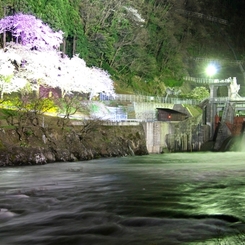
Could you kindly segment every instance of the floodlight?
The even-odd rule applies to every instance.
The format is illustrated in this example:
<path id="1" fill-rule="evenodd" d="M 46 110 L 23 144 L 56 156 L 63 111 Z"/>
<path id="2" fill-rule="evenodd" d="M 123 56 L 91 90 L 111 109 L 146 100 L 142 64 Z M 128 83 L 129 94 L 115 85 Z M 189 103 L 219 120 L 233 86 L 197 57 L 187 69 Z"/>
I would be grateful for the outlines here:
<path id="1" fill-rule="evenodd" d="M 206 69 L 206 74 L 210 77 L 211 77 L 217 73 L 217 67 L 213 64 L 212 64 L 208 65 L 208 67 Z"/>

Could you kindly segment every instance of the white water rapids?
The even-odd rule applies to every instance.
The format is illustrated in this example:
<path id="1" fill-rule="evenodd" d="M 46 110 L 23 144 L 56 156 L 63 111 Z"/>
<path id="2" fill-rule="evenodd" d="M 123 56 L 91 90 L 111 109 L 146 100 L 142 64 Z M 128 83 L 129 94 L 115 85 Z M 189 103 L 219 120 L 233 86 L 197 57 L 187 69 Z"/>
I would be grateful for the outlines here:
<path id="1" fill-rule="evenodd" d="M 69 163 L 57 163 L 40 166 L 35 166 L 0 168 L 0 245 L 126 245 L 132 245 L 217 244 L 242 244 L 245 239 L 245 201 L 245 153 L 233 152 L 225 153 L 179 153 L 108 159 Z"/>

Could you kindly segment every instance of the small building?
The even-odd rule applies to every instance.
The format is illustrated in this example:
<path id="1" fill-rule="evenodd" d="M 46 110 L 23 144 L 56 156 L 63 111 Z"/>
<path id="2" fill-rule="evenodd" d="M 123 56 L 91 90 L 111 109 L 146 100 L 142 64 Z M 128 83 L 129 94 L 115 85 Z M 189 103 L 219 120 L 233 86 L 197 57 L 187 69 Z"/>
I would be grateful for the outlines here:
<path id="1" fill-rule="evenodd" d="M 157 108 L 157 120 L 160 121 L 182 121 L 188 118 L 188 115 L 184 113 L 171 109 L 167 108 Z"/>
<path id="2" fill-rule="evenodd" d="M 47 86 L 43 86 L 41 85 L 39 89 L 39 94 L 41 98 L 52 98 L 50 97 L 56 98 L 60 98 L 61 96 L 61 92 L 59 88 L 58 87 L 54 88 Z"/>

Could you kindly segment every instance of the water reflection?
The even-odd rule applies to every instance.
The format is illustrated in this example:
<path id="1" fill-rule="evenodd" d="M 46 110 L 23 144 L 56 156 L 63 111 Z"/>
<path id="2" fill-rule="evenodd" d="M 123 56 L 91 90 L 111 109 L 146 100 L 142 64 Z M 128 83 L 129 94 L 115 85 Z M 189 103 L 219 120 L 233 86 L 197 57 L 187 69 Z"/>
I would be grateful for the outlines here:
<path id="1" fill-rule="evenodd" d="M 1 228 L 0 245 L 23 244 L 80 244 L 84 245 L 103 244 L 191 244 L 216 244 L 221 244 L 217 237 L 222 236 L 225 243 L 230 239 L 237 240 L 236 232 L 244 229 L 244 213 L 245 173 L 244 160 L 245 153 L 192 153 L 151 155 L 147 156 L 96 160 L 87 162 L 65 163 L 58 163 L 32 167 L 0 168 L 0 222 Z"/>

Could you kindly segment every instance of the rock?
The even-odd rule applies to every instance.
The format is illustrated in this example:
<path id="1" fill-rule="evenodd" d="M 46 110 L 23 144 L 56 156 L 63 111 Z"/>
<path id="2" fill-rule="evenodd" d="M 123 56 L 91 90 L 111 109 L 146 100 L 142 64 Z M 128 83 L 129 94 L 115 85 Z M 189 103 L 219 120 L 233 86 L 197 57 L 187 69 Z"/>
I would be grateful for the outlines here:
<path id="1" fill-rule="evenodd" d="M 107 126 L 99 125 L 93 130 L 85 134 L 81 135 L 81 126 L 74 126 L 67 131 L 57 127 L 44 129 L 37 126 L 30 129 L 33 133 L 27 136 L 20 141 L 17 134 L 12 130 L 0 132 L 0 166 L 38 165 L 55 162 L 79 161 L 95 159 L 105 157 L 116 157 L 132 155 L 144 155 L 148 154 L 145 142 L 145 137 L 143 129 L 141 126 Z M 45 142 L 42 140 L 45 136 Z"/>

